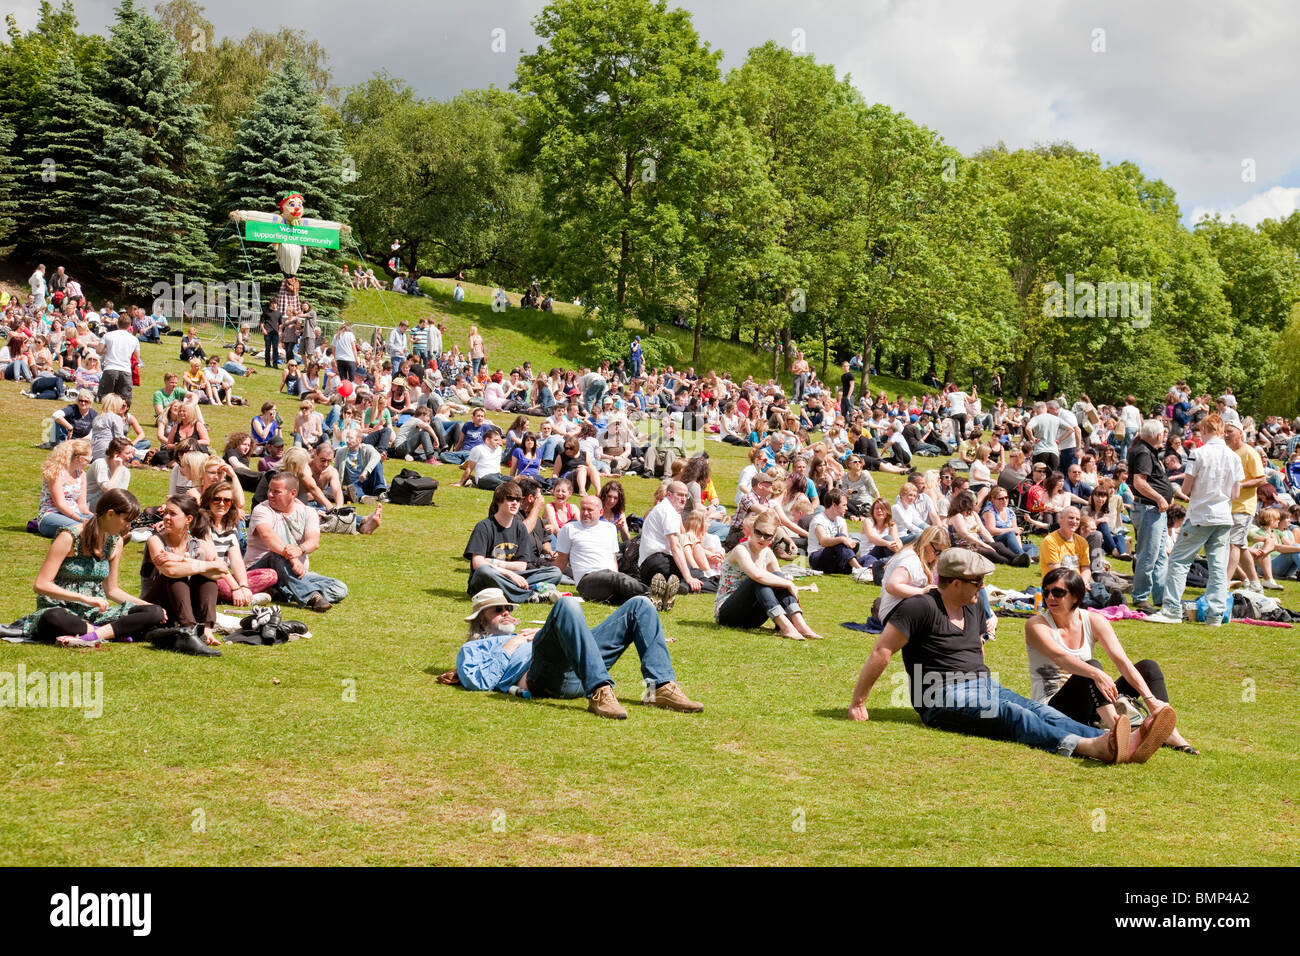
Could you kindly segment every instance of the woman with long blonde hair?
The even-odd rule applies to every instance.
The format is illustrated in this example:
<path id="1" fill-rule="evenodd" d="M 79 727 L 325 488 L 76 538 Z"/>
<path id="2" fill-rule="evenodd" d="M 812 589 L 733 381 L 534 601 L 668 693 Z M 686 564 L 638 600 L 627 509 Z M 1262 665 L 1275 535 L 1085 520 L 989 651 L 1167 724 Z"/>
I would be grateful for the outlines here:
<path id="1" fill-rule="evenodd" d="M 79 529 L 92 515 L 87 503 L 87 478 L 85 470 L 91 462 L 91 442 L 84 439 L 73 439 L 59 444 L 50 453 L 41 467 L 42 487 L 36 522 L 41 535 L 53 539 L 61 528 Z"/>

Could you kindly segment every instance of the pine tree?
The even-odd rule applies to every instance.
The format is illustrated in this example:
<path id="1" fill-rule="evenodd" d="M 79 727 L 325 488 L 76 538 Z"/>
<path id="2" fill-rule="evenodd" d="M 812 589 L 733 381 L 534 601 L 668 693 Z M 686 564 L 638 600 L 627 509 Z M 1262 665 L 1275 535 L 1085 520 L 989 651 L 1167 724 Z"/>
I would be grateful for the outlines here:
<path id="1" fill-rule="evenodd" d="M 241 121 L 233 144 L 224 156 L 221 214 L 238 209 L 276 211 L 279 195 L 292 190 L 303 194 L 308 217 L 345 222 L 348 211 L 345 190 L 348 180 L 340 134 L 325 125 L 321 104 L 306 72 L 292 59 L 266 80 L 254 105 Z M 299 270 L 300 297 L 310 302 L 321 317 L 334 317 L 346 298 L 339 278 L 341 254 L 321 249 L 306 249 Z M 274 295 L 281 277 L 269 245 L 240 243 L 230 223 L 221 246 L 226 272 L 245 274 L 250 267 L 266 301 Z M 340 241 L 346 249 L 351 241 L 344 235 Z"/>
<path id="2" fill-rule="evenodd" d="M 105 106 L 92 92 L 76 62 L 69 56 L 62 56 L 35 98 L 32 124 L 21 145 L 24 173 L 15 192 L 22 220 L 26 225 L 24 243 L 65 260 L 79 258 L 85 245 L 87 212 L 94 207 L 92 173 L 100 164 L 104 154 L 102 141 L 97 139 L 105 127 Z"/>
<path id="3" fill-rule="evenodd" d="M 204 227 L 206 208 L 202 198 L 214 173 L 204 133 L 203 109 L 190 100 L 194 85 L 182 81 L 182 64 L 172 41 L 151 17 L 136 10 L 131 0 L 122 0 L 95 89 L 113 118 L 104 133 L 102 161 L 91 177 L 98 205 L 88 220 L 87 254 L 98 259 L 102 271 L 118 278 L 125 294 L 145 296 L 156 281 L 171 282 L 178 273 L 187 281 L 208 282 L 214 277 L 212 257 Z"/>
<path id="4" fill-rule="evenodd" d="M 4 258 L 14 250 L 14 244 L 5 244 L 5 240 L 14 234 L 16 226 L 15 217 L 16 203 L 13 197 L 15 174 L 15 166 L 10 149 L 15 133 L 4 121 L 0 119 L 0 258 Z"/>

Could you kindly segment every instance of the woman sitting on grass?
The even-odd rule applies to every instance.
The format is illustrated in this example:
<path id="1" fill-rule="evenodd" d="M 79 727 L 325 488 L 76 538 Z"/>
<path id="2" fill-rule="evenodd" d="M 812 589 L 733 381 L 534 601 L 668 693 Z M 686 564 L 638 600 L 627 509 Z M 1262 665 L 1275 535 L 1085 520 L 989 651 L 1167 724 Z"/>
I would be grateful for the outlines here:
<path id="1" fill-rule="evenodd" d="M 217 559 L 227 566 L 228 574 L 218 580 L 218 600 L 222 603 L 245 606 L 270 602 L 269 593 L 277 582 L 277 572 L 271 568 L 246 569 L 242 556 L 241 542 L 243 522 L 237 510 L 236 499 L 237 486 L 225 479 L 210 485 L 204 492 L 200 505 L 208 520 L 208 541 L 212 546 Z"/>
<path id="2" fill-rule="evenodd" d="M 1085 591 L 1084 579 L 1073 569 L 1058 566 L 1043 578 L 1044 611 L 1026 622 L 1026 638 L 1033 700 L 1046 704 L 1081 723 L 1112 729 L 1121 717 L 1114 705 L 1121 695 L 1140 698 L 1149 711 L 1154 733 L 1170 748 L 1193 755 L 1199 754 L 1175 728 L 1176 716 L 1170 705 L 1162 670 L 1152 659 L 1131 663 L 1107 619 L 1082 607 Z M 1095 658 L 1098 642 L 1122 675 L 1118 681 L 1112 680 Z"/>
<path id="3" fill-rule="evenodd" d="M 619 480 L 613 479 L 603 485 L 601 494 L 602 510 L 601 520 L 614 524 L 621 543 L 626 543 L 631 537 L 627 519 L 626 500 L 624 488 Z"/>
<path id="4" fill-rule="evenodd" d="M 73 439 L 59 444 L 50 453 L 42 466 L 42 486 L 36 523 L 40 534 L 51 539 L 63 528 L 77 529 L 92 516 L 87 503 L 88 484 L 85 470 L 91 460 L 91 443 L 84 439 Z"/>
<path id="5" fill-rule="evenodd" d="M 118 489 L 125 490 L 129 484 L 131 471 L 128 465 L 133 456 L 132 446 L 126 438 L 114 438 L 110 442 L 103 457 L 92 462 L 87 469 L 87 499 L 88 509 L 93 513 L 97 507 L 99 498 L 109 490 Z"/>
<path id="6" fill-rule="evenodd" d="M 154 533 L 146 543 L 146 554 L 141 568 L 142 598 L 158 605 L 166 611 L 168 618 L 182 628 L 191 630 L 209 646 L 221 644 L 213 632 L 218 594 L 218 581 L 230 575 L 226 564 L 218 560 L 212 542 L 207 539 L 208 519 L 194 498 L 186 494 L 168 496 L 162 510 L 161 530 Z"/>
<path id="7" fill-rule="evenodd" d="M 935 565 L 939 557 L 949 546 L 949 536 L 945 528 L 936 524 L 926 528 L 918 537 L 898 551 L 885 565 L 882 578 L 883 586 L 877 613 L 882 624 L 896 605 L 906 598 L 923 594 L 935 586 Z"/>
<path id="8" fill-rule="evenodd" d="M 111 489 L 101 496 L 94 513 L 79 530 L 67 526 L 55 535 L 33 586 L 38 596 L 36 611 L 17 622 L 27 639 L 73 647 L 96 647 L 101 641 L 141 635 L 164 623 L 164 610 L 126 593 L 119 585 L 118 574 L 124 539 L 140 510 L 138 502 L 127 490 Z"/>
<path id="9" fill-rule="evenodd" d="M 744 539 L 732 549 L 723 563 L 714 608 L 715 619 L 719 624 L 752 630 L 770 618 L 782 637 L 794 640 L 817 639 L 821 637 L 806 622 L 797 599 L 798 585 L 781 575 L 777 560 L 771 549 L 779 524 L 772 511 L 766 511 L 755 518 Z"/>

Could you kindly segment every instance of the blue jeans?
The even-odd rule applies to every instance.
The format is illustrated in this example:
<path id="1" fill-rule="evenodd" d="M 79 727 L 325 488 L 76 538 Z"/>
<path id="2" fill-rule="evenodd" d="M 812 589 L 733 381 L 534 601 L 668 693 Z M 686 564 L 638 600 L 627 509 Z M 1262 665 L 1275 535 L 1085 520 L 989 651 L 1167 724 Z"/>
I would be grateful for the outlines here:
<path id="1" fill-rule="evenodd" d="M 794 594 L 785 588 L 777 589 L 758 583 L 746 576 L 731 594 L 726 597 L 718 609 L 717 616 L 718 623 L 733 627 L 748 629 L 760 627 L 768 617 L 774 619 L 788 614 L 801 613 L 801 608 Z"/>
<path id="2" fill-rule="evenodd" d="M 313 594 L 320 593 L 331 604 L 336 604 L 349 594 L 347 587 L 342 581 L 309 571 L 301 576 L 296 576 L 287 561 L 279 555 L 269 552 L 247 567 L 251 569 L 268 568 L 277 572 L 276 588 L 298 604 L 306 604 Z"/>
<path id="3" fill-rule="evenodd" d="M 468 585 L 468 594 L 472 596 L 482 590 L 493 587 L 500 588 L 509 601 L 517 604 L 525 602 L 529 596 L 531 588 L 544 583 L 556 585 L 560 582 L 562 575 L 558 568 L 550 567 L 543 567 L 520 572 L 531 587 L 523 588 L 504 576 L 500 570 L 485 564 L 471 573 Z"/>
<path id="4" fill-rule="evenodd" d="M 1131 509 L 1134 532 L 1136 537 L 1133 568 L 1133 582 L 1132 599 L 1134 604 L 1148 600 L 1157 607 L 1164 603 L 1167 569 L 1167 515 L 1154 506 L 1135 501 Z"/>
<path id="5" fill-rule="evenodd" d="M 1276 555 L 1272 559 L 1271 568 L 1274 579 L 1288 575 L 1295 571 L 1300 571 L 1300 553 L 1285 553 Z"/>
<path id="6" fill-rule="evenodd" d="M 1108 522 L 1101 522 L 1096 526 L 1102 537 L 1104 550 L 1109 554 L 1127 554 L 1127 547 L 1125 538 L 1112 532 Z"/>
<path id="7" fill-rule="evenodd" d="M 1138 429 L 1125 427 L 1124 432 L 1124 436 L 1119 448 L 1119 456 L 1120 460 L 1125 460 L 1133 442 L 1138 433 Z"/>
<path id="8" fill-rule="evenodd" d="M 227 361 L 223 367 L 226 371 L 235 376 L 245 376 L 247 372 L 247 368 L 234 361 Z"/>
<path id="9" fill-rule="evenodd" d="M 358 500 L 365 495 L 377 495 L 387 490 L 381 462 L 365 478 L 358 481 L 356 475 L 345 475 L 345 486 L 351 489 L 354 498 Z"/>
<path id="10" fill-rule="evenodd" d="M 1231 525 L 1189 525 L 1185 523 L 1180 532 L 1171 555 L 1165 581 L 1163 612 L 1166 616 L 1183 618 L 1181 601 L 1189 568 L 1201 548 L 1205 549 L 1209 575 L 1205 594 L 1208 606 L 1207 621 L 1221 621 L 1226 611 L 1229 594 L 1227 575 L 1227 566 Z"/>
<path id="11" fill-rule="evenodd" d="M 29 390 L 34 398 L 52 400 L 61 400 L 63 396 L 63 379 L 57 375 L 47 374 L 36 378 L 30 382 Z"/>
<path id="12" fill-rule="evenodd" d="M 615 684 L 608 672 L 630 645 L 635 645 L 640 658 L 642 678 L 658 687 L 676 680 L 661 623 L 653 604 L 645 596 L 634 596 L 594 628 L 589 628 L 578 603 L 571 598 L 560 598 L 533 641 L 533 659 L 527 676 L 528 686 L 533 696 L 571 698 L 591 695 L 599 686 Z"/>
<path id="13" fill-rule="evenodd" d="M 584 407 L 590 413 L 594 407 L 599 407 L 608 386 L 604 381 L 587 386 L 584 392 Z"/>
<path id="14" fill-rule="evenodd" d="M 50 511 L 40 518 L 38 522 L 39 531 L 42 536 L 53 539 L 61 528 L 78 528 L 82 522 L 71 518 L 58 511 Z"/>
<path id="15" fill-rule="evenodd" d="M 1001 543 L 1016 555 L 1024 553 L 1030 556 L 1031 561 L 1036 561 L 1038 557 L 1038 549 L 1032 542 L 1026 541 L 1022 543 L 1018 536 L 1013 531 L 1008 531 L 995 536 L 994 540 Z"/>
<path id="16" fill-rule="evenodd" d="M 541 461 L 553 461 L 558 451 L 563 448 L 565 436 L 554 434 L 543 440 L 539 448 L 539 456 Z"/>
<path id="17" fill-rule="evenodd" d="M 918 711 L 923 722 L 928 726 L 995 739 L 1010 740 L 1066 756 L 1072 756 L 1081 738 L 1095 738 L 1103 735 L 1104 731 L 1078 722 L 1045 704 L 1032 701 L 1003 687 L 988 676 L 969 675 L 967 679 L 948 683 L 918 686 L 918 681 L 910 680 L 914 704 L 919 703 Z"/>

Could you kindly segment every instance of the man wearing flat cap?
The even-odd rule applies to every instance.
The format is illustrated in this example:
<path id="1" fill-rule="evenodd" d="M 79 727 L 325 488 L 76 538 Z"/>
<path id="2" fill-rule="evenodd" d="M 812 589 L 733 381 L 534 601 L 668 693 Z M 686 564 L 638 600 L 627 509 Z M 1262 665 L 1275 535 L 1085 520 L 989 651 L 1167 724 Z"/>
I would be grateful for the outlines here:
<path id="1" fill-rule="evenodd" d="M 887 616 L 883 631 L 854 688 L 849 714 L 852 720 L 867 721 L 866 699 L 895 652 L 902 651 L 913 705 L 925 725 L 978 736 L 1015 741 L 1063 755 L 1076 755 L 1111 763 L 1126 762 L 1135 754 L 1140 761 L 1162 742 L 1154 725 L 1129 748 L 1127 721 L 1117 721 L 1115 731 L 1104 731 L 1079 723 L 1045 704 L 1034 702 L 999 685 L 984 663 L 982 638 L 987 618 L 978 603 L 978 592 L 994 565 L 978 553 L 962 548 L 948 548 L 936 563 L 937 585 L 924 594 L 903 599 Z"/>

